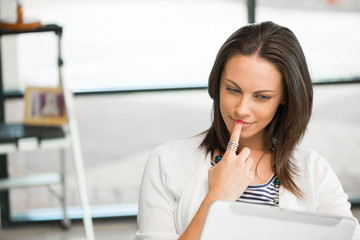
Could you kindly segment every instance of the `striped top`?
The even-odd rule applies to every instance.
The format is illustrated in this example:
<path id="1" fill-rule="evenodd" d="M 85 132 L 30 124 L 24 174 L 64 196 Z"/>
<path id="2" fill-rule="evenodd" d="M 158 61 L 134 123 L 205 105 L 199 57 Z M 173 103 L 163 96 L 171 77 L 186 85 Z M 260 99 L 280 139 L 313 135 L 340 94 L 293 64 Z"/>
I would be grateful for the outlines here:
<path id="1" fill-rule="evenodd" d="M 265 184 L 257 185 L 252 185 L 248 186 L 244 193 L 235 201 L 240 202 L 249 203 L 253 204 L 257 204 L 273 206 L 279 206 L 279 182 L 277 177 L 275 173 L 271 176 L 271 177 Z M 215 165 L 212 161 L 211 163 L 211 167 L 215 166 Z"/>

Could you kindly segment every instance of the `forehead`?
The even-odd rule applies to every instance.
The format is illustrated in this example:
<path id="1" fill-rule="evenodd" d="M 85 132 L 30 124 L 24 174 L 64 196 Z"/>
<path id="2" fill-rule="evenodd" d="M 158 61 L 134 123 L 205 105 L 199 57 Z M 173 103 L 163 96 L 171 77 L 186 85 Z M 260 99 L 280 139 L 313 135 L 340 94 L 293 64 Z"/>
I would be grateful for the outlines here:
<path id="1" fill-rule="evenodd" d="M 225 82 L 230 80 L 235 83 L 240 87 L 255 91 L 258 90 L 266 90 L 279 91 L 283 89 L 282 82 L 282 76 L 274 64 L 254 54 L 250 56 L 236 55 L 230 58 L 227 62 L 221 77 L 221 81 Z"/>

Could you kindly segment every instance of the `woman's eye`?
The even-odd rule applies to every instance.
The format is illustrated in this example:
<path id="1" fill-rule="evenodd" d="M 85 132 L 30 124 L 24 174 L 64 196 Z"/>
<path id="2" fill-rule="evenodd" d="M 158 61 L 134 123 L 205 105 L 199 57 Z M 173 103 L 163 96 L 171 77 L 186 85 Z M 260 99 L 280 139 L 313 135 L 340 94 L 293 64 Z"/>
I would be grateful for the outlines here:
<path id="1" fill-rule="evenodd" d="M 270 97 L 269 96 L 261 95 L 257 95 L 256 97 L 262 100 L 270 100 Z"/>
<path id="2" fill-rule="evenodd" d="M 241 93 L 240 90 L 228 87 L 226 89 L 231 92 L 237 93 Z"/>

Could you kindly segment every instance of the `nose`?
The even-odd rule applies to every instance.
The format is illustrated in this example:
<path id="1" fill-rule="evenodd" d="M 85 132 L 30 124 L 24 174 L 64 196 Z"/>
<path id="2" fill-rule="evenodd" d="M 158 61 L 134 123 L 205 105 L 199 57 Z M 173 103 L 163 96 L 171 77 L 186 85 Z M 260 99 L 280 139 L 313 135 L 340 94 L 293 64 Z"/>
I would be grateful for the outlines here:
<path id="1" fill-rule="evenodd" d="M 251 101 L 250 97 L 248 97 L 244 95 L 239 99 L 238 100 L 238 101 L 235 108 L 235 114 L 240 117 L 244 117 L 249 115 L 250 114 L 251 106 Z"/>

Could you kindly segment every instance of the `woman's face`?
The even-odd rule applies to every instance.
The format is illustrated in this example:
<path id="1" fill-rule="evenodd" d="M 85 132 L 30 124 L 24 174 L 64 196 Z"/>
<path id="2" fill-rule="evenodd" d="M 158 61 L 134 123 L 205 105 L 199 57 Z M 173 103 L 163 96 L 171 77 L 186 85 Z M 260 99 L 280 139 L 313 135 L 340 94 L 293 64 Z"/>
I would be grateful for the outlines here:
<path id="1" fill-rule="evenodd" d="M 240 140 L 240 144 L 243 141 L 255 141 L 263 145 L 264 128 L 271 122 L 283 97 L 283 92 L 282 77 L 280 73 L 274 65 L 266 60 L 255 55 L 250 56 L 236 55 L 229 59 L 222 74 L 220 84 L 220 109 L 222 117 L 230 133 L 238 120 L 242 120 L 243 124 Z M 262 145 L 256 147 L 263 147 Z"/>

